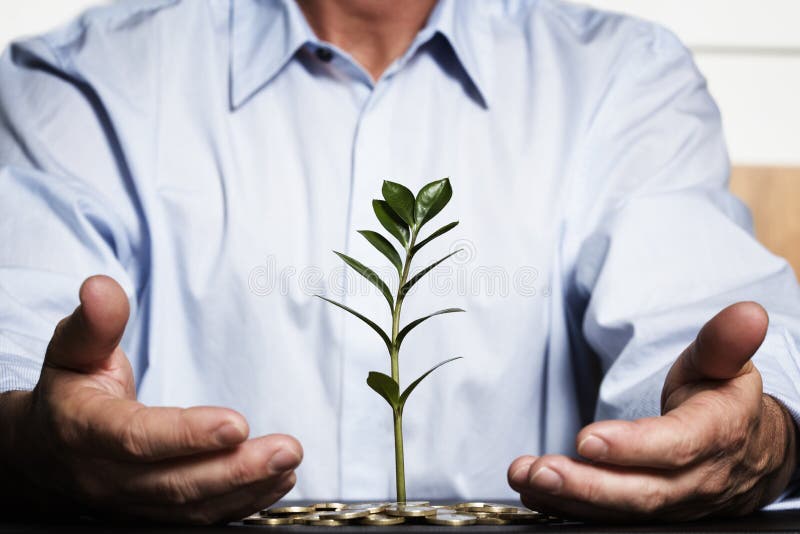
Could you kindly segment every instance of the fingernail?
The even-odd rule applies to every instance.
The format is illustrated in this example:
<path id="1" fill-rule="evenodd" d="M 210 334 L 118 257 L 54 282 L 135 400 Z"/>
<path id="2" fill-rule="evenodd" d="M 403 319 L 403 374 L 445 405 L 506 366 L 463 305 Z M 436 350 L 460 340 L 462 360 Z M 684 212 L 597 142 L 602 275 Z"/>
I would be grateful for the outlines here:
<path id="1" fill-rule="evenodd" d="M 593 435 L 590 435 L 583 439 L 578 446 L 577 452 L 583 457 L 591 459 L 601 459 L 605 458 L 608 452 L 608 446 L 605 441 Z"/>
<path id="2" fill-rule="evenodd" d="M 512 473 L 511 481 L 514 485 L 521 486 L 527 482 L 528 474 L 530 470 L 530 463 L 520 467 Z"/>
<path id="3" fill-rule="evenodd" d="M 300 457 L 295 453 L 285 449 L 281 449 L 273 455 L 269 462 L 268 466 L 271 472 L 275 473 L 279 473 L 296 468 L 300 462 Z"/>
<path id="4" fill-rule="evenodd" d="M 215 437 L 221 445 L 226 446 L 238 444 L 242 442 L 246 437 L 244 431 L 237 425 L 235 423 L 229 422 L 220 427 L 215 433 Z"/>
<path id="5" fill-rule="evenodd" d="M 561 476 L 553 470 L 547 467 L 542 467 L 536 472 L 531 480 L 531 484 L 544 491 L 551 493 L 557 493 L 563 485 L 563 480 Z"/>

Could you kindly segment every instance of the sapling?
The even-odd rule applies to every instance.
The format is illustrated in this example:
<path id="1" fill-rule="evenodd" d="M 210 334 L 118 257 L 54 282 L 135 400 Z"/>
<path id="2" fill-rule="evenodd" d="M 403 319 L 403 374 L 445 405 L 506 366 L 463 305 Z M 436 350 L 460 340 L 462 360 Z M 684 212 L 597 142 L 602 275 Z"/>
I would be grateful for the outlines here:
<path id="1" fill-rule="evenodd" d="M 418 241 L 420 229 L 443 209 L 452 197 L 452 188 L 448 178 L 425 184 L 416 196 L 404 185 L 384 180 L 382 188 L 383 200 L 373 200 L 373 209 L 379 222 L 401 245 L 404 259 L 391 242 L 380 233 L 369 230 L 359 230 L 360 234 L 390 261 L 398 272 L 399 280 L 396 292 L 392 293 L 388 285 L 371 269 L 360 262 L 344 254 L 334 251 L 345 263 L 379 289 L 387 301 L 391 316 L 391 335 L 387 334 L 377 323 L 349 307 L 320 295 L 318 297 L 347 311 L 371 327 L 382 339 L 389 354 L 391 366 L 391 376 L 375 371 L 368 373 L 367 384 L 387 401 L 392 410 L 394 425 L 396 481 L 397 502 L 406 503 L 402 425 L 403 410 L 410 395 L 423 379 L 439 367 L 459 358 L 451 358 L 438 364 L 423 374 L 400 392 L 399 354 L 402 342 L 411 330 L 429 318 L 439 315 L 465 311 L 459 308 L 446 308 L 412 321 L 401 328 L 400 323 L 402 305 L 410 289 L 432 269 L 459 251 L 454 251 L 409 277 L 412 260 L 418 251 L 433 240 L 451 230 L 457 225 L 458 220 L 445 225 Z"/>

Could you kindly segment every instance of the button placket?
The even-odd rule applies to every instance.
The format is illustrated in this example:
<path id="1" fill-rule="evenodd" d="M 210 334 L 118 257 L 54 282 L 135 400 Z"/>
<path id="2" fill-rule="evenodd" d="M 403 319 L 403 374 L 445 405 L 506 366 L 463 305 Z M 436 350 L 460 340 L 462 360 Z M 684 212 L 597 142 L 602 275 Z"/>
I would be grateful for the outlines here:
<path id="1" fill-rule="evenodd" d="M 389 495 L 394 485 L 392 424 L 389 408 L 365 383 L 368 371 L 389 372 L 389 356 L 382 342 L 370 329 L 355 318 L 349 317 L 344 328 L 344 345 L 342 383 L 341 479 L 341 493 L 344 498 L 358 499 Z M 379 230 L 380 226 L 372 210 L 372 198 L 380 198 L 381 181 L 391 175 L 389 152 L 383 141 L 388 124 L 379 104 L 383 84 L 379 83 L 366 100 L 359 119 L 353 143 L 351 178 L 351 214 L 347 229 L 347 254 L 370 266 L 392 287 L 397 283 L 391 277 L 391 270 L 367 241 L 357 234 L 357 230 L 366 229 Z M 374 320 L 388 332 L 390 325 L 390 311 L 386 301 L 372 285 L 350 269 L 347 276 L 347 304 Z"/>

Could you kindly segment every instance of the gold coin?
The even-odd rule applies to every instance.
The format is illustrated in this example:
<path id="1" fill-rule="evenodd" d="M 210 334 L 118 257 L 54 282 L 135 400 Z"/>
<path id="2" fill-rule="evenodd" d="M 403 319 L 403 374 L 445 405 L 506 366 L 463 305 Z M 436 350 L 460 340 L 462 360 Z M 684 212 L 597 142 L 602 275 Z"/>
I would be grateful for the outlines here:
<path id="1" fill-rule="evenodd" d="M 391 526 L 401 524 L 405 522 L 405 517 L 394 517 L 383 514 L 372 514 L 362 519 L 361 522 L 362 525 L 373 526 Z"/>
<path id="2" fill-rule="evenodd" d="M 434 515 L 438 511 L 436 508 L 426 505 L 424 506 L 393 504 L 386 507 L 384 511 L 385 515 L 404 517 L 424 517 Z"/>
<path id="3" fill-rule="evenodd" d="M 470 511 L 472 512 L 467 512 L 474 515 L 479 519 L 490 517 L 495 517 L 498 515 L 497 514 L 489 512 L 480 512 Z"/>
<path id="4" fill-rule="evenodd" d="M 346 509 L 335 511 L 329 511 L 317 512 L 321 519 L 328 519 L 344 521 L 348 520 L 359 519 L 370 515 L 369 511 L 365 509 L 361 510 L 357 509 L 354 510 Z"/>
<path id="5" fill-rule="evenodd" d="M 487 504 L 482 502 L 466 502 L 462 503 L 456 504 L 452 507 L 458 510 L 465 511 L 471 508 L 482 508 Z"/>
<path id="6" fill-rule="evenodd" d="M 343 509 L 346 505 L 343 503 L 330 502 L 326 503 L 317 503 L 312 506 L 315 511 L 335 511 Z"/>
<path id="7" fill-rule="evenodd" d="M 347 521 L 342 521 L 323 516 L 319 513 L 313 512 L 315 513 L 307 514 L 302 516 L 294 517 L 293 520 L 294 524 L 321 526 L 337 526 L 346 525 Z M 325 514 L 329 512 L 321 512 Z"/>
<path id="8" fill-rule="evenodd" d="M 430 501 L 407 501 L 405 502 L 393 502 L 383 503 L 387 506 L 394 506 L 392 505 L 399 506 L 430 506 Z"/>
<path id="9" fill-rule="evenodd" d="M 268 509 L 261 512 L 262 515 L 275 516 L 283 516 L 297 514 L 307 514 L 313 512 L 315 508 L 308 506 L 285 506 L 281 507 L 277 507 Z"/>
<path id="10" fill-rule="evenodd" d="M 476 524 L 478 520 L 474 514 L 458 512 L 456 513 L 437 513 L 433 515 L 425 517 L 425 521 L 430 524 L 446 526 L 464 526 Z"/>
<path id="11" fill-rule="evenodd" d="M 520 509 L 516 512 L 504 513 L 499 513 L 498 518 L 510 520 L 517 522 L 526 521 L 538 521 L 543 520 L 547 517 L 537 512 L 525 509 Z"/>
<path id="12" fill-rule="evenodd" d="M 267 517 L 259 515 L 253 515 L 242 520 L 243 523 L 247 525 L 267 525 L 271 526 L 282 525 L 290 525 L 294 523 L 293 517 Z"/>
<path id="13" fill-rule="evenodd" d="M 370 514 L 376 514 L 381 512 L 387 507 L 387 503 L 361 503 L 357 504 L 353 504 L 347 505 L 342 510 L 366 510 Z"/>
<path id="14" fill-rule="evenodd" d="M 511 523 L 511 521 L 499 518 L 500 517 L 485 517 L 477 519 L 477 525 L 506 525 Z"/>
<path id="15" fill-rule="evenodd" d="M 518 511 L 518 508 L 514 506 L 500 504 L 486 503 L 479 503 L 479 505 L 469 506 L 464 509 L 469 512 L 478 512 L 501 513 L 510 513 Z"/>

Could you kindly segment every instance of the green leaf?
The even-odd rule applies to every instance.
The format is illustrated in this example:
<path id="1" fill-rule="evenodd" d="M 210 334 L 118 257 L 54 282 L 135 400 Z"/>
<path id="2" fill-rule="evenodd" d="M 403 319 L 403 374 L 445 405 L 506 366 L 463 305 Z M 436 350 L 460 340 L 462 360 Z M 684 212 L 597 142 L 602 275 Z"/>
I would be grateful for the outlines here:
<path id="1" fill-rule="evenodd" d="M 431 270 L 450 257 L 457 253 L 462 251 L 464 249 L 458 249 L 430 265 L 422 270 L 413 277 L 404 285 L 400 289 L 400 295 L 404 295 L 424 276 Z"/>
<path id="2" fill-rule="evenodd" d="M 400 330 L 396 339 L 396 346 L 399 348 L 405 336 L 414 328 L 421 323 L 430 318 L 439 315 L 460 312 L 464 312 L 465 310 L 458 308 L 447 308 L 433 313 L 413 321 L 408 324 Z"/>
<path id="3" fill-rule="evenodd" d="M 372 321 L 360 313 L 340 303 L 320 295 L 315 295 L 315 296 L 340 308 L 350 313 L 360 319 L 373 329 L 374 331 L 378 333 L 386 345 L 387 349 L 391 351 L 391 341 L 388 335 L 384 332 L 382 328 Z"/>
<path id="4" fill-rule="evenodd" d="M 413 253 L 414 254 L 426 244 L 449 231 L 458 225 L 459 223 L 458 221 L 454 221 L 440 228 L 434 232 L 429 236 L 414 246 Z"/>
<path id="5" fill-rule="evenodd" d="M 415 225 L 415 199 L 413 193 L 407 188 L 401 184 L 384 180 L 382 188 L 382 195 L 393 211 L 404 221 L 410 226 Z"/>
<path id="6" fill-rule="evenodd" d="M 443 209 L 452 197 L 452 188 L 448 178 L 426 184 L 418 193 L 415 204 L 415 220 L 418 227 L 421 227 Z"/>
<path id="7" fill-rule="evenodd" d="M 402 413 L 405 404 L 408 398 L 413 391 L 419 384 L 424 379 L 430 374 L 437 369 L 442 366 L 448 363 L 461 358 L 462 357 L 455 357 L 441 362 L 426 372 L 408 386 L 403 392 L 399 399 L 398 404 L 398 410 Z"/>
<path id="8" fill-rule="evenodd" d="M 375 199 L 373 202 L 373 209 L 381 225 L 405 247 L 407 246 L 410 236 L 409 227 L 401 217 L 395 213 L 386 201 Z"/>
<path id="9" fill-rule="evenodd" d="M 393 296 L 389 288 L 375 272 L 358 261 L 346 255 L 336 251 L 333 252 L 346 262 L 345 263 L 355 270 L 381 291 L 385 297 L 392 311 L 394 307 L 394 301 Z"/>
<path id="10" fill-rule="evenodd" d="M 363 236 L 394 265 L 400 274 L 402 271 L 402 261 L 400 255 L 389 241 L 382 235 L 376 232 L 367 230 L 359 230 L 358 232 Z"/>
<path id="11" fill-rule="evenodd" d="M 393 409 L 397 409 L 399 400 L 399 387 L 396 381 L 391 377 L 382 373 L 373 371 L 369 373 L 366 381 L 369 386 L 386 400 Z"/>

